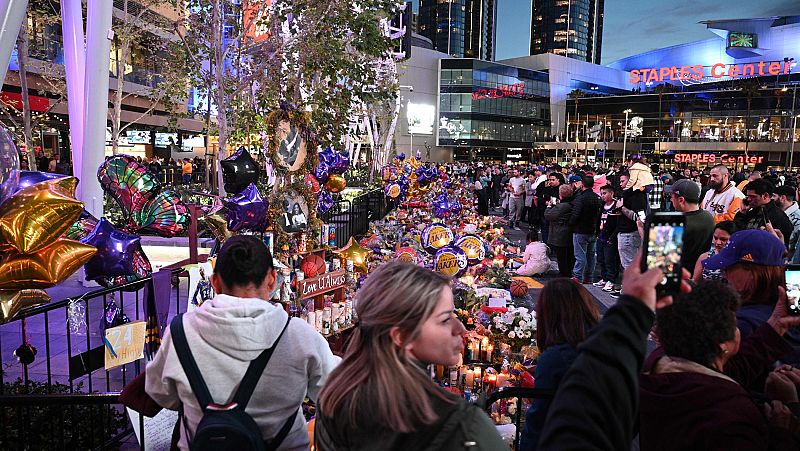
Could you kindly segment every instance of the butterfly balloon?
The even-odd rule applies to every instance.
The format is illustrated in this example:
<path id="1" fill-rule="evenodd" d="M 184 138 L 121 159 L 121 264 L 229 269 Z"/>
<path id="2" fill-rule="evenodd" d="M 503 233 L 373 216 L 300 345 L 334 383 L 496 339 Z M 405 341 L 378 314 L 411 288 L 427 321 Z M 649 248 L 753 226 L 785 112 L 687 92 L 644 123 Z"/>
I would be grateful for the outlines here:
<path id="1" fill-rule="evenodd" d="M 190 221 L 188 209 L 176 193 L 170 190 L 162 190 L 162 183 L 146 167 L 127 155 L 118 155 L 105 160 L 98 169 L 98 179 L 104 190 L 115 200 L 122 210 L 124 223 L 119 225 L 124 230 L 131 233 L 143 230 L 151 231 L 165 237 L 172 237 L 184 232 Z"/>

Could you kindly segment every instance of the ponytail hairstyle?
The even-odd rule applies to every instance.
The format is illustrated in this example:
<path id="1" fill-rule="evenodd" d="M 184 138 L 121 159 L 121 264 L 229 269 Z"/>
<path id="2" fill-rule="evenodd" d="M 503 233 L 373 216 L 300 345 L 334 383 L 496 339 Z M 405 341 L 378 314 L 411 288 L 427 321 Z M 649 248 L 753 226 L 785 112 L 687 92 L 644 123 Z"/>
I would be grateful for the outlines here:
<path id="1" fill-rule="evenodd" d="M 229 238 L 225 241 L 219 252 L 213 273 L 219 275 L 225 286 L 229 288 L 240 287 L 246 287 L 250 285 L 260 286 L 274 266 L 271 254 L 263 241 L 253 236 L 243 235 L 238 235 Z"/>
<path id="2" fill-rule="evenodd" d="M 364 428 L 376 424 L 400 433 L 407 433 L 438 421 L 432 398 L 453 402 L 419 366 L 418 362 L 402 347 L 396 345 L 389 334 L 391 329 L 397 326 L 405 344 L 419 337 L 423 324 L 434 312 L 444 289 L 449 289 L 450 279 L 440 274 L 408 263 L 390 262 L 383 265 L 371 274 L 356 295 L 355 307 L 359 322 L 353 333 L 342 361 L 328 378 L 320 394 L 319 409 L 324 417 L 337 419 L 335 429 Z M 370 424 L 358 424 L 358 412 L 366 408 L 370 413 Z"/>

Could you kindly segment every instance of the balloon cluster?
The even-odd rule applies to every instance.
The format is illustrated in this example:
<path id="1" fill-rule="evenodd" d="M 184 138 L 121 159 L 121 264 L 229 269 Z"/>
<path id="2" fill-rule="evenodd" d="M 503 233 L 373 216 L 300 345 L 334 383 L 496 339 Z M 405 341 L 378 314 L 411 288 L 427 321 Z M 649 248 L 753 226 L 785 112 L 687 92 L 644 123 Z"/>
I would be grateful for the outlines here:
<path id="1" fill-rule="evenodd" d="M 456 216 L 461 212 L 462 208 L 461 204 L 457 201 L 450 201 L 445 193 L 438 196 L 432 203 L 434 216 L 441 219 L 449 219 Z"/>
<path id="2" fill-rule="evenodd" d="M 435 270 L 451 277 L 459 277 L 464 274 L 469 266 L 480 263 L 486 257 L 486 242 L 481 237 L 471 234 L 466 234 L 456 239 L 452 230 L 444 224 L 434 222 L 423 229 L 420 240 L 423 247 L 433 258 L 433 266 Z M 399 248 L 395 254 L 396 259 L 413 262 L 417 261 L 417 256 L 413 249 L 407 248 Z"/>
<path id="3" fill-rule="evenodd" d="M 89 260 L 96 251 L 94 247 L 62 236 L 79 217 L 83 209 L 83 204 L 75 199 L 76 178 L 70 177 L 53 178 L 18 189 L 20 178 L 18 152 L 6 130 L 0 129 L 0 203 L 0 249 L 2 256 L 0 260 L 0 323 L 6 322 L 23 310 L 48 303 L 51 299 L 42 289 L 51 287 L 63 281 Z"/>
<path id="4" fill-rule="evenodd" d="M 385 195 L 392 202 L 396 204 L 407 201 L 420 200 L 422 196 L 429 192 L 441 175 L 437 168 L 424 166 L 417 157 L 406 158 L 404 153 L 397 154 L 391 164 L 384 166 L 381 170 L 381 176 L 385 184 Z"/>
<path id="5" fill-rule="evenodd" d="M 220 162 L 223 175 L 224 188 L 227 193 L 238 194 L 246 188 L 252 183 L 258 182 L 259 172 L 258 165 L 245 147 L 240 147 L 234 154 Z"/>
<path id="6" fill-rule="evenodd" d="M 331 193 L 340 193 L 347 185 L 346 181 L 342 174 L 348 170 L 350 166 L 350 158 L 348 152 L 334 152 L 331 147 L 327 147 L 319 153 L 320 164 L 315 168 L 314 174 L 309 174 L 305 179 L 306 184 L 310 187 L 312 193 L 318 194 L 317 211 L 320 213 L 326 213 L 333 205 L 333 199 Z M 326 189 L 319 189 L 319 185 L 324 185 Z M 313 190 L 317 187 L 316 191 Z"/>

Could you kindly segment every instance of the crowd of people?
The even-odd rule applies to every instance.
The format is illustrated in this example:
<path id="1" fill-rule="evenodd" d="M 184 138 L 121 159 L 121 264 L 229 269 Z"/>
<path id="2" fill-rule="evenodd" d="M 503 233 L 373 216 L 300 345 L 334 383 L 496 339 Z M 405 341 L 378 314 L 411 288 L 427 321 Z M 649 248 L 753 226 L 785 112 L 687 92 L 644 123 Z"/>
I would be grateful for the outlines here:
<path id="1" fill-rule="evenodd" d="M 679 173 L 645 165 L 637 156 L 623 169 L 539 167 L 518 168 L 450 166 L 450 175 L 469 181 L 479 205 L 505 210 L 511 228 L 529 228 L 524 263 L 516 272 L 549 272 L 551 253 L 555 257 L 560 277 L 547 281 L 537 298 L 537 344 L 541 353 L 533 370 L 537 387 L 556 391 L 553 399 L 536 399 L 526 415 L 521 449 L 629 449 L 637 439 L 640 449 L 797 449 L 800 444 L 800 369 L 800 316 L 790 315 L 784 270 L 796 247 L 796 187 L 791 180 L 754 173 L 732 173 L 723 166 Z M 334 356 L 321 336 L 306 322 L 289 318 L 284 310 L 266 302 L 279 284 L 270 253 L 260 239 L 237 235 L 222 245 L 211 281 L 217 295 L 201 308 L 183 316 L 178 336 L 187 335 L 208 386 L 205 395 L 187 374 L 180 344 L 170 325 L 156 358 L 146 367 L 146 392 L 158 405 L 182 411 L 177 443 L 184 450 L 207 438 L 206 416 L 237 406 L 242 385 L 253 391 L 243 402 L 260 436 L 274 449 L 308 449 L 309 439 L 299 410 L 305 394 L 317 403 L 315 449 L 507 450 L 486 413 L 434 383 L 426 369 L 429 364 L 456 365 L 464 348 L 465 327 L 455 314 L 451 281 L 438 273 L 402 262 L 386 263 L 372 272 L 355 296 L 356 325 L 343 357 Z M 686 216 L 681 292 L 660 297 L 657 290 L 664 276 L 660 268 L 641 271 L 643 222 L 655 211 L 678 211 Z M 616 292 L 619 300 L 602 316 L 587 286 L 590 282 Z M 249 381 L 249 362 L 267 351 L 276 354 L 256 382 Z M 656 344 L 648 353 L 648 338 Z M 206 407 L 198 399 L 213 400 Z"/>
<path id="2" fill-rule="evenodd" d="M 512 229 L 536 230 L 540 241 L 547 246 L 538 248 L 538 260 L 543 252 L 550 252 L 557 262 L 559 275 L 571 277 L 581 283 L 591 283 L 618 298 L 621 287 L 620 275 L 631 263 L 642 244 L 645 218 L 656 211 L 674 211 L 683 213 L 687 219 L 682 265 L 694 275 L 698 260 L 703 260 L 716 249 L 712 244 L 715 232 L 729 235 L 738 230 L 765 229 L 781 238 L 787 246 L 791 262 L 800 263 L 797 241 L 800 236 L 800 209 L 797 204 L 798 180 L 795 174 L 741 170 L 734 173 L 724 165 L 671 171 L 654 164 L 647 166 L 640 155 L 634 155 L 624 167 L 594 168 L 589 166 L 564 168 L 557 165 L 547 168 L 539 165 L 462 167 L 456 170 L 467 178 L 475 193 L 479 212 L 502 211 Z M 521 275 L 541 274 L 551 269 L 540 264 L 519 269 Z M 698 279 L 716 278 L 714 273 L 700 270 Z M 723 222 L 722 230 L 716 226 Z"/>

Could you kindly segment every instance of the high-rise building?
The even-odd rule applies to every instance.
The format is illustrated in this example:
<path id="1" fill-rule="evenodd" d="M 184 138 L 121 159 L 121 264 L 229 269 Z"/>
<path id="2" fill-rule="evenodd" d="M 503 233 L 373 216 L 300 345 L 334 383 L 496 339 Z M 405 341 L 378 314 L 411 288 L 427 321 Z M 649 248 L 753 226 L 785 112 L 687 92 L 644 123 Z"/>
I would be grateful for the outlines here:
<path id="1" fill-rule="evenodd" d="M 600 65 L 604 10 L 604 0 L 532 0 L 531 50 L 531 54 L 553 53 Z"/>
<path id="2" fill-rule="evenodd" d="M 417 22 L 417 30 L 419 34 L 428 38 L 432 41 L 435 50 L 457 57 L 473 58 L 487 60 L 493 60 L 495 56 L 496 16 L 497 0 L 420 0 Z"/>

